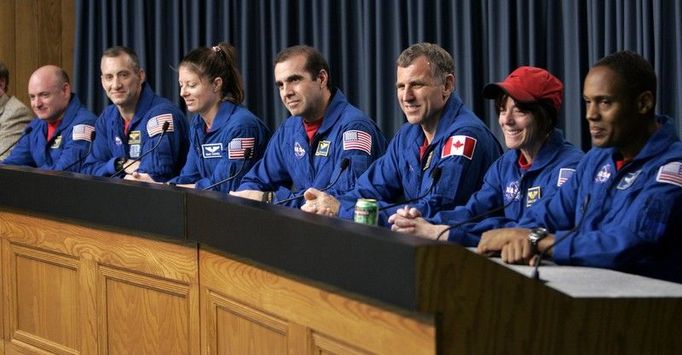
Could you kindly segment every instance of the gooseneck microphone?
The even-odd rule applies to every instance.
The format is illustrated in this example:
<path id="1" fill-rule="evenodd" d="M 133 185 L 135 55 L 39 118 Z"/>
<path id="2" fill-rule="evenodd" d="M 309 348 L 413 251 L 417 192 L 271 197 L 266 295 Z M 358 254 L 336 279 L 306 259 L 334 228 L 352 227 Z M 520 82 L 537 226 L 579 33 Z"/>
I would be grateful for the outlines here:
<path id="1" fill-rule="evenodd" d="M 252 149 L 253 148 L 245 148 L 244 151 L 244 156 L 245 158 L 241 166 L 237 172 L 235 174 L 228 177 L 217 182 L 202 189 L 202 191 L 211 190 L 216 187 L 222 184 L 232 180 L 236 178 L 243 171 L 247 164 L 247 161 L 250 160 Z"/>
<path id="2" fill-rule="evenodd" d="M 341 161 L 340 165 L 340 169 L 338 173 L 334 179 L 326 186 L 319 190 L 323 192 L 328 190 L 338 181 L 342 174 L 348 167 L 350 164 L 350 159 L 346 157 Z M 299 194 L 286 199 L 278 201 L 272 204 L 276 205 L 280 205 L 303 197 L 305 193 Z"/>
<path id="3" fill-rule="evenodd" d="M 115 177 L 132 165 L 137 162 L 141 161 L 141 159 L 155 150 L 160 144 L 163 138 L 170 126 L 170 122 L 166 121 L 163 123 L 161 135 L 158 140 L 154 146 L 150 149 L 142 154 L 137 158 L 136 158 L 111 175 L 111 177 Z"/>
<path id="4" fill-rule="evenodd" d="M 520 196 L 522 189 L 523 185 L 522 183 L 525 177 L 525 174 L 519 178 L 518 183 L 518 190 L 513 198 L 509 201 L 501 206 L 494 208 L 474 216 L 465 220 L 461 222 L 456 223 L 448 227 L 442 231 L 438 234 L 435 240 L 439 240 L 444 234 L 452 229 L 456 228 L 465 224 L 473 222 L 479 219 L 496 213 L 505 209 L 513 202 L 523 196 Z"/>
<path id="5" fill-rule="evenodd" d="M 557 245 L 565 240 L 571 235 L 577 232 L 585 217 L 586 213 L 586 209 L 591 197 L 590 194 L 587 194 L 583 202 L 582 207 L 582 215 L 579 222 L 566 234 L 560 238 L 557 239 L 542 252 L 539 255 L 530 277 L 536 280 L 541 281 L 539 272 L 539 268 L 542 261 L 549 251 Z"/>
<path id="6" fill-rule="evenodd" d="M 19 141 L 32 132 L 33 128 L 32 126 L 27 126 L 24 131 L 18 139 L 3 151 L 0 155 L 1 156 L 8 152 L 11 149 L 17 145 Z"/>
<path id="7" fill-rule="evenodd" d="M 425 197 L 431 193 L 435 186 L 438 182 L 441 176 L 442 172 L 442 167 L 435 167 L 432 171 L 430 175 L 432 180 L 431 184 L 425 193 L 417 197 L 408 200 L 395 203 L 384 206 L 378 209 L 378 211 L 382 211 L 391 208 L 417 201 Z"/>
<path id="8" fill-rule="evenodd" d="M 81 163 L 88 157 L 92 150 L 94 143 L 96 132 L 92 130 L 90 137 L 90 144 L 88 149 L 85 155 L 82 156 L 77 160 L 69 165 L 63 169 L 63 171 L 67 171 L 71 168 L 77 164 Z"/>

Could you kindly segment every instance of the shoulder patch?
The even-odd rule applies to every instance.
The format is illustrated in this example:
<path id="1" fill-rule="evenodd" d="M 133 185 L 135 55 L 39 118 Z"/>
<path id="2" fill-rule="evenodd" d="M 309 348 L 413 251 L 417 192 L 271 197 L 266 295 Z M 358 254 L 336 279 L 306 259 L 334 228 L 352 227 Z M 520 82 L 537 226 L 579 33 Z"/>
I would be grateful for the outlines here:
<path id="1" fill-rule="evenodd" d="M 228 145 L 228 159 L 242 159 L 249 158 L 253 156 L 253 149 L 255 145 L 255 137 L 247 137 L 245 138 L 235 138 L 230 141 Z M 246 148 L 252 150 L 249 157 L 245 157 Z"/>
<path id="2" fill-rule="evenodd" d="M 660 167 L 656 179 L 657 182 L 672 184 L 677 186 L 682 187 L 682 162 L 672 162 L 667 164 Z"/>
<path id="3" fill-rule="evenodd" d="M 80 140 L 84 140 L 90 142 L 91 142 L 92 138 L 92 134 L 95 130 L 95 127 L 90 125 L 84 124 L 80 124 L 74 126 L 72 130 L 72 141 Z"/>
<path id="4" fill-rule="evenodd" d="M 343 133 L 343 150 L 361 150 L 371 156 L 372 140 L 371 135 L 366 132 L 359 130 L 348 130 Z"/>
<path id="5" fill-rule="evenodd" d="M 475 148 L 478 141 L 474 138 L 469 136 L 463 135 L 456 135 L 448 138 L 445 142 L 442 149 L 441 155 L 441 159 L 451 156 L 463 156 L 471 160 L 473 159 Z"/>
<path id="6" fill-rule="evenodd" d="M 557 187 L 561 186 L 571 178 L 574 174 L 576 170 L 571 168 L 561 168 L 559 172 L 558 178 L 557 181 Z"/>
<path id="7" fill-rule="evenodd" d="M 170 123 L 166 132 L 174 132 L 173 118 L 172 114 L 167 113 L 161 115 L 155 116 L 151 118 L 147 121 L 147 131 L 149 138 L 159 134 L 163 133 L 163 126 L 165 122 Z"/>

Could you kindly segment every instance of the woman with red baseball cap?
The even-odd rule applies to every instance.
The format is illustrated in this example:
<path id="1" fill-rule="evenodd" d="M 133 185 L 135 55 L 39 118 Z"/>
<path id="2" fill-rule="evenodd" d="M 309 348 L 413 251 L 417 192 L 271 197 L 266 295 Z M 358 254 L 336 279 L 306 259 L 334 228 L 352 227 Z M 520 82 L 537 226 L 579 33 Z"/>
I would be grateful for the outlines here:
<path id="1" fill-rule="evenodd" d="M 563 84 L 559 79 L 544 69 L 528 66 L 522 66 L 513 71 L 504 81 L 486 85 L 483 91 L 483 97 L 494 100 L 500 126 L 508 151 L 493 164 L 486 174 L 481 189 L 472 195 L 466 205 L 457 207 L 453 210 L 441 212 L 429 220 L 423 219 L 417 210 L 405 207 L 389 218 L 393 230 L 431 239 L 440 239 L 449 231 L 447 240 L 471 247 L 476 246 L 482 233 L 491 229 L 514 226 L 524 213 L 541 199 L 551 196 L 574 172 L 575 167 L 583 154 L 579 149 L 564 140 L 562 132 L 555 128 L 562 102 Z M 543 231 L 535 231 L 541 240 Z"/>

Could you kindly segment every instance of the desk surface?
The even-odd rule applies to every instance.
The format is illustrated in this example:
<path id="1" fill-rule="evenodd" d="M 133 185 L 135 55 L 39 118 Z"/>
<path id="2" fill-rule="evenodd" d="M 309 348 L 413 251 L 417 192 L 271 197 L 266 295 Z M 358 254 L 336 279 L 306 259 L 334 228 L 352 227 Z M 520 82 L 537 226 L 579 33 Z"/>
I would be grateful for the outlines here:
<path id="1" fill-rule="evenodd" d="M 198 242 L 234 256 L 254 261 L 275 269 L 409 310 L 418 310 L 420 288 L 431 279 L 420 279 L 420 270 L 427 266 L 420 264 L 420 255 L 448 250 L 453 252 L 446 254 L 480 263 L 487 263 L 486 259 L 451 243 L 430 241 L 337 219 L 307 214 L 301 211 L 232 197 L 214 192 L 200 192 L 161 185 L 144 184 L 61 172 L 47 172 L 29 168 L 0 167 L 0 208 L 26 210 L 40 215 L 121 230 L 129 230 L 162 238 Z M 549 281 L 546 285 L 568 296 L 576 298 L 608 298 L 667 297 L 682 298 L 682 285 L 603 269 L 559 266 L 544 266 L 540 269 L 542 278 Z M 531 267 L 499 265 L 499 272 L 510 277 L 518 273 L 529 276 Z M 461 265 L 455 260 L 452 265 Z"/>

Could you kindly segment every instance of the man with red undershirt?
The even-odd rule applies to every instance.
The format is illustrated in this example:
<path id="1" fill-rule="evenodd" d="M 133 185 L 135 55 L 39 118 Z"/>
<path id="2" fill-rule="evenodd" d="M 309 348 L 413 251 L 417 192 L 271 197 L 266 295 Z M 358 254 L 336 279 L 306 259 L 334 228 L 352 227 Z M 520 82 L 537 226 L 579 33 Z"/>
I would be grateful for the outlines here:
<path id="1" fill-rule="evenodd" d="M 396 88 L 398 100 L 408 122 L 403 125 L 392 140 L 385 155 L 372 165 L 358 181 L 354 190 L 337 198 L 316 189 L 306 191 L 306 204 L 301 208 L 308 212 L 329 215 L 336 215 L 348 219 L 353 218 L 354 208 L 357 198 L 377 198 L 380 210 L 379 224 L 386 225 L 388 217 L 396 212 L 402 202 L 408 201 L 426 218 L 433 217 L 438 211 L 452 209 L 456 206 L 465 204 L 471 194 L 480 189 L 484 175 L 490 166 L 501 154 L 501 147 L 494 136 L 480 119 L 466 107 L 455 90 L 454 61 L 451 55 L 438 45 L 427 43 L 417 43 L 404 50 L 397 59 Z M 440 171 L 440 179 L 435 178 L 434 171 Z"/>
<path id="2" fill-rule="evenodd" d="M 90 147 L 92 134 L 95 125 L 96 117 L 82 105 L 76 95 L 72 92 L 68 76 L 62 68 L 52 65 L 47 65 L 38 69 L 31 75 L 28 85 L 28 92 L 32 108 L 38 119 L 32 120 L 10 155 L 3 163 L 9 165 L 22 165 L 51 170 L 66 170 L 78 172 L 80 168 L 78 162 L 84 160 Z"/>
<path id="3" fill-rule="evenodd" d="M 245 175 L 239 188 L 233 195 L 251 199 L 278 202 L 293 207 L 300 207 L 303 201 L 302 192 L 311 187 L 326 189 L 332 195 L 341 194 L 353 188 L 356 180 L 385 150 L 386 141 L 374 122 L 363 113 L 348 102 L 341 90 L 333 87 L 327 62 L 316 49 L 306 46 L 294 46 L 280 52 L 274 62 L 275 83 L 279 90 L 282 101 L 292 116 L 283 123 L 271 139 L 263 158 Z"/>

